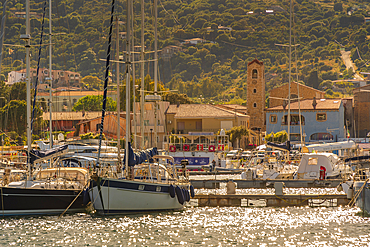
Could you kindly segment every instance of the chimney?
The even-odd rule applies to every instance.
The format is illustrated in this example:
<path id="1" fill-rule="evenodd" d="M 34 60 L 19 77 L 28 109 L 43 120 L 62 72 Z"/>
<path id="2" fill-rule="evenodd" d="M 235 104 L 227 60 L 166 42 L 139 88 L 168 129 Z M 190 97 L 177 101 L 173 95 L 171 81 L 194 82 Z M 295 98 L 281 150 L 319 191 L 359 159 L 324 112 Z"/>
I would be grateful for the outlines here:
<path id="1" fill-rule="evenodd" d="M 313 99 L 312 105 L 314 109 L 316 109 L 317 103 L 315 97 Z"/>

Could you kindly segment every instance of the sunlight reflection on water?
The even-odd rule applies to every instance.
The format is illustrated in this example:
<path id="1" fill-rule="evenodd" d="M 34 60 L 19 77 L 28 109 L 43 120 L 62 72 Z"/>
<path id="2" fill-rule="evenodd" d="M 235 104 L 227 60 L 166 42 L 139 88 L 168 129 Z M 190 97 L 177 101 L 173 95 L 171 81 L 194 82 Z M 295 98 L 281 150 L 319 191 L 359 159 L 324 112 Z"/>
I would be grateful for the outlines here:
<path id="1" fill-rule="evenodd" d="M 59 219 L 55 216 L 16 218 L 5 218 L 0 221 L 1 230 L 0 245 L 26 245 L 69 246 L 73 245 L 112 246 L 155 246 L 178 245 L 237 246 L 265 246 L 269 245 L 282 246 L 367 246 L 370 241 L 370 219 L 355 215 L 360 210 L 356 208 L 329 208 L 289 207 L 283 208 L 231 207 L 227 208 L 193 207 L 186 207 L 184 211 L 178 212 L 147 214 L 140 214 L 116 217 L 102 217 L 83 214 L 68 215 Z"/>

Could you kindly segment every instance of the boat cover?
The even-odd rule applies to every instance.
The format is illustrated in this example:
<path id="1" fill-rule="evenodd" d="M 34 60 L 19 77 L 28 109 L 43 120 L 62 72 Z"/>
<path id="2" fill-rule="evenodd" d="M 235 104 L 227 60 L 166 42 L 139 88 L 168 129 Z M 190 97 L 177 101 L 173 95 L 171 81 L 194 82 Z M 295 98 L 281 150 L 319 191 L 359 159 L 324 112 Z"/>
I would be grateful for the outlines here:
<path id="1" fill-rule="evenodd" d="M 278 144 L 270 142 L 267 142 L 267 146 L 269 146 L 273 148 L 276 148 L 288 151 L 290 151 L 290 141 L 287 141 L 281 144 Z"/>
<path id="2" fill-rule="evenodd" d="M 30 152 L 30 161 L 32 165 L 36 160 L 42 159 L 46 159 L 51 158 L 56 154 L 66 151 L 68 149 L 68 145 L 63 145 L 47 150 L 48 151 L 44 151 L 33 149 Z"/>
<path id="3" fill-rule="evenodd" d="M 128 165 L 130 166 L 134 166 L 142 163 L 146 161 L 146 160 L 150 160 L 153 156 L 158 154 L 157 148 L 155 147 L 148 149 L 136 152 L 133 151 L 130 141 L 128 144 L 129 152 L 129 156 Z M 125 156 L 124 154 L 123 162 L 125 165 Z"/>
<path id="4" fill-rule="evenodd" d="M 370 156 L 355 156 L 357 157 L 353 157 L 345 159 L 345 162 L 351 161 L 362 160 L 366 159 L 370 159 Z"/>

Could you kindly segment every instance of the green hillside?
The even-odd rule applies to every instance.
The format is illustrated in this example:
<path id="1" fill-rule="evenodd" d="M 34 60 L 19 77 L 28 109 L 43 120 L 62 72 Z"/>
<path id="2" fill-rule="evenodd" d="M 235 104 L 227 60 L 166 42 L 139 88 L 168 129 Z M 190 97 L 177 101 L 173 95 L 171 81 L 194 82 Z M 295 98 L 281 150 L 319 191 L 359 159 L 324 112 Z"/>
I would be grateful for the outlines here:
<path id="1" fill-rule="evenodd" d="M 266 71 L 266 91 L 288 81 L 288 48 L 274 44 L 289 44 L 289 1 L 271 0 L 160 0 L 158 4 L 158 21 L 159 49 L 171 45 L 181 46 L 182 50 L 168 60 L 159 59 L 159 73 L 161 82 L 168 88 L 177 90 L 196 100 L 204 98 L 203 102 L 214 102 L 227 101 L 242 103 L 245 98 L 247 63 L 256 58 L 264 62 Z M 339 96 L 332 91 L 332 81 L 343 78 L 352 78 L 352 71 L 346 71 L 340 56 L 340 47 L 352 51 L 352 58 L 360 70 L 370 72 L 370 67 L 366 63 L 370 58 L 369 40 L 370 34 L 370 22 L 366 24 L 363 17 L 370 16 L 370 3 L 366 0 L 333 1 L 325 0 L 293 0 L 294 21 L 293 38 L 297 46 L 297 55 L 293 47 L 292 60 L 292 77 L 295 81 L 297 77 L 304 84 L 328 91 L 328 95 Z M 106 56 L 108 29 L 110 14 L 110 1 L 87 0 L 59 0 L 53 2 L 53 33 L 67 33 L 54 37 L 53 60 L 53 69 L 62 69 L 80 72 L 82 77 L 90 75 L 103 79 L 104 63 L 98 60 Z M 4 44 L 24 44 L 18 37 L 25 32 L 25 19 L 13 17 L 15 11 L 25 11 L 25 1 L 8 0 L 8 14 Z M 9 71 L 25 68 L 23 62 L 25 53 L 23 47 L 4 47 L 2 74 L 6 76 Z M 146 50 L 154 50 L 153 12 L 153 3 L 145 1 L 146 18 L 145 42 Z M 135 19 L 135 45 L 140 45 L 140 1 L 134 0 Z M 42 18 L 32 16 L 32 43 L 36 45 L 39 41 Z M 126 1 L 117 1 L 116 13 L 120 20 L 125 22 L 126 8 Z M 32 0 L 31 10 L 41 15 L 44 2 L 39 0 Z M 184 39 L 201 38 L 207 41 L 196 45 L 181 45 Z M 41 67 L 48 67 L 48 53 L 46 47 L 42 53 Z M 38 53 L 35 48 L 32 52 L 32 66 L 36 67 Z M 153 75 L 153 63 L 146 63 L 146 74 Z M 218 30 L 218 26 L 229 27 L 233 30 Z M 120 26 L 120 32 L 125 31 L 125 24 Z M 125 48 L 125 41 L 121 40 L 120 47 Z M 46 20 L 45 33 L 48 33 L 48 24 Z M 151 52 L 146 59 L 154 57 Z M 268 15 L 265 10 L 274 10 Z M 45 39 L 44 43 L 48 42 L 48 34 Z"/>

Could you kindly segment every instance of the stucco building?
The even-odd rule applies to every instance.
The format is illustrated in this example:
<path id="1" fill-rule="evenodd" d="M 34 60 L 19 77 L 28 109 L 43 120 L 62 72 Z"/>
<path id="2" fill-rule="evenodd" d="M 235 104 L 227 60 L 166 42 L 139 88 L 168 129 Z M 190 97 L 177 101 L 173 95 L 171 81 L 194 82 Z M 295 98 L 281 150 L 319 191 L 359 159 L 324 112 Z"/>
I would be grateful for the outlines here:
<path id="1" fill-rule="evenodd" d="M 269 107 L 282 106 L 280 105 L 287 104 L 287 103 L 289 95 L 289 83 L 287 83 L 279 87 L 273 89 L 269 91 Z M 312 98 L 320 99 L 325 98 L 325 92 L 316 89 L 302 84 L 299 84 L 299 96 L 301 101 L 307 99 L 314 99 Z M 291 88 L 290 86 L 291 94 L 291 101 L 297 101 L 298 97 L 298 90 L 297 83 L 295 82 L 291 82 Z M 284 104 L 284 99 L 286 99 Z"/>
<path id="2" fill-rule="evenodd" d="M 70 71 L 56 70 L 52 70 L 51 78 L 53 79 L 53 86 L 79 86 L 80 82 L 80 73 Z M 8 80 L 6 84 L 11 85 L 17 82 L 26 81 L 26 68 L 18 71 L 11 71 L 8 75 Z M 48 83 L 47 78 L 50 78 L 49 69 L 41 68 L 40 67 L 38 77 L 38 83 L 43 84 Z M 36 82 L 37 69 L 31 67 L 30 72 L 30 77 L 32 82 Z"/>
<path id="3" fill-rule="evenodd" d="M 58 91 L 52 93 L 52 111 L 55 112 L 72 111 L 72 109 L 75 103 L 80 99 L 88 95 L 103 95 L 103 91 Z M 39 92 L 35 98 L 39 101 L 43 100 L 48 101 L 49 99 L 49 92 Z M 108 91 L 108 97 L 110 97 L 115 101 L 117 101 L 117 92 L 115 91 Z"/>
<path id="4" fill-rule="evenodd" d="M 308 99 L 300 102 L 301 115 L 301 119 L 299 119 L 299 111 L 298 102 L 291 103 L 290 140 L 293 141 L 300 141 L 300 122 L 302 126 L 302 134 L 304 142 L 332 141 L 336 141 L 340 138 L 344 138 L 346 135 L 345 120 L 345 109 L 343 105 L 343 101 L 340 99 L 318 99 L 316 100 Z M 269 133 L 273 132 L 275 133 L 284 130 L 288 133 L 288 108 L 281 106 L 266 108 L 266 132 Z"/>

